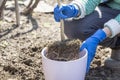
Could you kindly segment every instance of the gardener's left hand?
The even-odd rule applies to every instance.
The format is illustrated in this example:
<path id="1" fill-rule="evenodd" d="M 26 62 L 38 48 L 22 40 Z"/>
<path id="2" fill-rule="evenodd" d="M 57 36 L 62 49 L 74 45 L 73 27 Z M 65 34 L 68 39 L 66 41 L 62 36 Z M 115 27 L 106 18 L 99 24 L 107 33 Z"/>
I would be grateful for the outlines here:
<path id="1" fill-rule="evenodd" d="M 94 34 L 83 42 L 80 48 L 80 52 L 81 51 L 85 48 L 87 49 L 88 53 L 87 66 L 87 73 L 89 71 L 89 67 L 91 63 L 91 62 L 93 59 L 95 55 L 96 51 L 97 45 L 106 38 L 106 33 L 102 30 L 101 29 L 99 30 Z"/>
<path id="2" fill-rule="evenodd" d="M 58 5 L 56 5 L 54 9 L 54 17 L 55 21 L 59 22 L 61 19 L 65 19 L 73 17 L 76 17 L 78 15 L 79 11 L 78 7 L 76 5 L 68 4 L 69 5 L 65 4 L 60 6 Z"/>

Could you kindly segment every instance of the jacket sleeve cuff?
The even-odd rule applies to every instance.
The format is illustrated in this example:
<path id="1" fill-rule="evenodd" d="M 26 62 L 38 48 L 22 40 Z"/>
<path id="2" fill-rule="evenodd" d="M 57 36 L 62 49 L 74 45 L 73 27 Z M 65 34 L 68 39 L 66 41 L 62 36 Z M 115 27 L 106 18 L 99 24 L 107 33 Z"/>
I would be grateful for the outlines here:
<path id="1" fill-rule="evenodd" d="M 75 0 L 74 2 L 73 0 L 71 4 L 78 6 L 79 10 L 80 10 L 80 14 L 76 17 L 73 18 L 76 19 L 84 18 L 86 14 L 85 13 L 85 7 L 81 2 L 80 4 L 79 0 Z"/>
<path id="2" fill-rule="evenodd" d="M 109 37 L 112 38 L 118 34 L 120 33 L 120 26 L 119 22 L 114 19 L 112 19 L 110 20 L 104 24 L 104 27 L 108 27 L 110 30 L 112 35 Z"/>

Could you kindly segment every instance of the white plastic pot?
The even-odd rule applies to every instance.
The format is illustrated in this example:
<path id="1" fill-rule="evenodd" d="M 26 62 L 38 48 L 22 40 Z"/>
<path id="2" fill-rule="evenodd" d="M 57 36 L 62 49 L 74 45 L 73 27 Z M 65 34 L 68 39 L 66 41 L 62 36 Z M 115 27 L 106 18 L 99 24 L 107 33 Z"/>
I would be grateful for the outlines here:
<path id="1" fill-rule="evenodd" d="M 45 80 L 84 80 L 86 72 L 87 58 L 87 51 L 85 48 L 82 52 L 78 53 L 80 54 L 80 58 L 72 61 L 57 61 L 49 59 L 44 55 L 47 53 L 47 48 L 44 48 L 41 53 L 42 53 L 42 61 L 43 69 L 45 77 Z"/>

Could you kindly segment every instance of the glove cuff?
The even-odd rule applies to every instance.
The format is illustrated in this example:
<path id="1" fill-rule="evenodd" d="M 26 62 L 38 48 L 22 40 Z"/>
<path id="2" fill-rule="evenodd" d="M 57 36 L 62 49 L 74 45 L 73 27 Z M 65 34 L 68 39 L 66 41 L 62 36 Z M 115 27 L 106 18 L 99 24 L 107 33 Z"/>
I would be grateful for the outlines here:
<path id="1" fill-rule="evenodd" d="M 78 6 L 74 4 L 71 5 L 74 7 L 74 14 L 76 18 L 79 14 L 80 16 L 80 10 Z"/>
<path id="2" fill-rule="evenodd" d="M 95 34 L 92 35 L 92 37 L 94 37 L 98 39 L 99 41 L 100 42 L 104 40 L 107 36 L 105 32 L 101 29 L 100 29 L 96 31 Z"/>
<path id="3" fill-rule="evenodd" d="M 80 14 L 76 17 L 73 19 L 77 19 L 84 18 L 86 14 L 84 13 L 86 13 L 85 10 L 85 6 L 77 0 L 75 1 L 74 1 L 70 4 L 76 5 L 79 9 Z"/>
<path id="4" fill-rule="evenodd" d="M 120 26 L 119 22 L 118 22 L 114 19 L 109 20 L 106 24 L 105 22 L 104 27 L 108 27 L 110 30 L 112 34 L 110 37 L 111 38 L 112 38 L 118 34 L 119 32 L 120 34 Z"/>

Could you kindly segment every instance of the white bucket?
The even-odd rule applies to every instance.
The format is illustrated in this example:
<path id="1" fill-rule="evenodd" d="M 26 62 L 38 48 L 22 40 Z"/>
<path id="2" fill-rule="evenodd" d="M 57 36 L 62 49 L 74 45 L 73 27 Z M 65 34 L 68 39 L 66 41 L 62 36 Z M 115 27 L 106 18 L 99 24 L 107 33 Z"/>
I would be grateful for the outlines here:
<path id="1" fill-rule="evenodd" d="M 45 80 L 84 80 L 85 78 L 86 71 L 87 61 L 87 50 L 85 49 L 81 52 L 80 53 L 80 58 L 72 61 L 57 61 L 49 59 L 44 55 L 47 53 L 47 48 L 44 48 L 41 53 L 42 53 L 42 61 L 43 69 L 45 77 Z"/>

